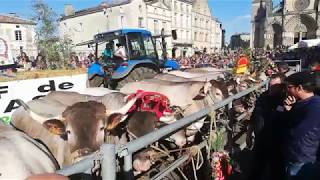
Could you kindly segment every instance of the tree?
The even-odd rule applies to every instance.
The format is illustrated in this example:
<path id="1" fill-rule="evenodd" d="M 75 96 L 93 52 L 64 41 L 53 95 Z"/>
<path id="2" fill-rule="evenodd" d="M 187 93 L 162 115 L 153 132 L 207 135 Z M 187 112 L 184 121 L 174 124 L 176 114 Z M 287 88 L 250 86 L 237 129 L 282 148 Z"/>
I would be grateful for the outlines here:
<path id="1" fill-rule="evenodd" d="M 58 17 L 54 10 L 47 5 L 43 0 L 32 0 L 32 8 L 34 12 L 33 20 L 37 22 L 36 35 L 36 42 L 42 56 L 44 56 L 46 63 L 51 69 L 56 68 L 61 68 L 66 67 L 71 50 L 71 40 L 64 38 L 62 39 L 58 38 L 58 23 L 57 21 Z"/>

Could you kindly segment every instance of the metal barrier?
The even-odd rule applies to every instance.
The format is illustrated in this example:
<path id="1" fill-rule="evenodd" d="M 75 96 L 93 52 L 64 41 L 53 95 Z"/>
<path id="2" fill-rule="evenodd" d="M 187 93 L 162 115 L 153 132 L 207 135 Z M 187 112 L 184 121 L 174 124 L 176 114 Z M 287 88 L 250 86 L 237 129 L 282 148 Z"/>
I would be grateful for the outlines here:
<path id="1" fill-rule="evenodd" d="M 102 156 L 102 180 L 116 180 L 116 155 L 121 158 L 122 156 L 124 159 L 124 165 L 123 169 L 127 175 L 128 173 L 127 179 L 133 179 L 133 174 L 130 176 L 132 169 L 132 154 L 141 149 L 178 130 L 196 121 L 200 118 L 224 106 L 228 105 L 228 108 L 232 108 L 232 101 L 240 98 L 267 85 L 268 81 L 266 81 L 239 93 L 213 105 L 210 107 L 205 108 L 189 116 L 183 118 L 169 125 L 163 127 L 153 132 L 134 140 L 130 142 L 125 145 L 121 145 L 103 144 L 100 149 L 100 151 L 71 166 L 62 169 L 57 171 L 57 173 L 67 176 L 74 174 L 91 171 L 90 170 L 93 166 L 93 161 L 97 159 L 97 156 Z M 154 177 L 153 179 L 159 179 L 169 172 L 173 170 L 181 164 L 187 160 L 186 156 L 183 156 L 174 162 L 163 171 Z M 203 148 L 207 144 L 207 140 L 206 140 L 199 144 L 199 148 Z"/>

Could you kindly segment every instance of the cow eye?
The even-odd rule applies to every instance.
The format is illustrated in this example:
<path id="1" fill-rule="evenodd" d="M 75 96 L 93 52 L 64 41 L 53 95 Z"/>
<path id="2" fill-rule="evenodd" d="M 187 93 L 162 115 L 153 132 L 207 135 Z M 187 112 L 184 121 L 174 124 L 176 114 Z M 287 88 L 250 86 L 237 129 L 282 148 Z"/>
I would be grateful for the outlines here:
<path id="1" fill-rule="evenodd" d="M 102 131 L 106 128 L 102 127 L 101 126 L 100 131 Z"/>
<path id="2" fill-rule="evenodd" d="M 69 130 L 66 131 L 68 135 L 69 134 L 72 132 Z"/>

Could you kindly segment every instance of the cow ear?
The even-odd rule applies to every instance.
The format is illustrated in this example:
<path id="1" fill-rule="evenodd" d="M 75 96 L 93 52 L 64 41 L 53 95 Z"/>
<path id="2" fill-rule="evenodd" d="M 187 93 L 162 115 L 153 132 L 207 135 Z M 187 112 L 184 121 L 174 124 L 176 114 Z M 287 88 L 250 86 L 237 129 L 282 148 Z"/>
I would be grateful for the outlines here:
<path id="1" fill-rule="evenodd" d="M 120 113 L 114 113 L 110 115 L 107 120 L 106 125 L 106 130 L 111 130 L 118 126 L 119 123 L 122 122 L 122 121 L 124 117 L 124 115 Z"/>
<path id="2" fill-rule="evenodd" d="M 193 96 L 193 100 L 201 100 L 205 98 L 204 87 L 202 87 L 199 91 L 199 92 L 194 98 Z"/>
<path id="3" fill-rule="evenodd" d="M 204 87 L 202 87 L 199 91 L 199 93 L 192 99 L 195 100 L 200 100 L 204 99 L 206 95 L 207 95 L 209 91 L 212 86 L 210 82 L 206 82 L 204 85 Z"/>
<path id="4" fill-rule="evenodd" d="M 57 135 L 61 135 L 65 133 L 66 132 L 66 128 L 64 123 L 62 121 L 55 119 L 50 119 L 52 120 L 48 120 L 43 123 L 43 126 L 51 133 Z"/>

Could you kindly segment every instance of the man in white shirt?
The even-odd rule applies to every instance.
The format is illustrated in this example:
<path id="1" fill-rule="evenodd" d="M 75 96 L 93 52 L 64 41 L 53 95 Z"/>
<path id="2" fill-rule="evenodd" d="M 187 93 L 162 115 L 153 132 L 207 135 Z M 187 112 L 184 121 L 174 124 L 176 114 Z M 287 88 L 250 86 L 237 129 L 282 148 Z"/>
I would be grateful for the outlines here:
<path id="1" fill-rule="evenodd" d="M 114 56 L 120 57 L 122 60 L 126 61 L 128 59 L 126 53 L 124 46 L 123 46 L 119 43 L 115 45 L 119 48 L 115 51 Z"/>

